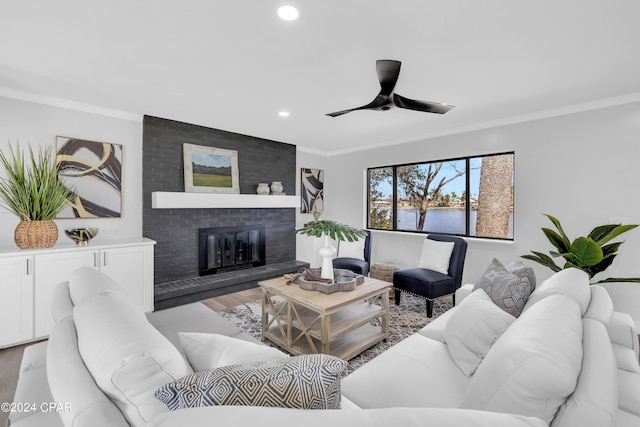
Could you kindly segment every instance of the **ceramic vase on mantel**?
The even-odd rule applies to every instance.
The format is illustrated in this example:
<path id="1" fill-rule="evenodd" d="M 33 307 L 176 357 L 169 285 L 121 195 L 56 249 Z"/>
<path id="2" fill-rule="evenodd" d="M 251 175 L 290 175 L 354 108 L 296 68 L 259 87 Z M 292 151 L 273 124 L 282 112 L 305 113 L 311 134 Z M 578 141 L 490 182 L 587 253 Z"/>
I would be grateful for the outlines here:
<path id="1" fill-rule="evenodd" d="M 281 194 L 283 191 L 283 186 L 281 182 L 282 181 L 273 181 L 270 188 L 271 189 L 271 193 L 276 194 Z"/>
<path id="2" fill-rule="evenodd" d="M 268 183 L 259 183 L 257 187 L 256 192 L 259 195 L 267 195 L 271 192 L 270 191 Z"/>
<path id="3" fill-rule="evenodd" d="M 332 280 L 334 279 L 333 268 L 333 259 L 337 253 L 336 249 L 330 243 L 329 235 L 325 235 L 325 241 L 324 246 L 319 249 L 319 253 L 322 258 L 321 271 L 321 278 L 331 279 Z"/>

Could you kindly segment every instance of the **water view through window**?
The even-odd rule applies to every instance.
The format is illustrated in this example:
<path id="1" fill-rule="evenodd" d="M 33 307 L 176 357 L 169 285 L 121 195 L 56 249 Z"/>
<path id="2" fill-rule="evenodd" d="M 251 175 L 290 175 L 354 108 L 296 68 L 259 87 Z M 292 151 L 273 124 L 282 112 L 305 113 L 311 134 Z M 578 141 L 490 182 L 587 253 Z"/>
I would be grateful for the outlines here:
<path id="1" fill-rule="evenodd" d="M 368 170 L 369 185 L 368 202 L 368 228 L 375 229 L 448 234 L 505 239 L 513 239 L 514 152 L 500 154 L 430 162 L 374 168 Z"/>

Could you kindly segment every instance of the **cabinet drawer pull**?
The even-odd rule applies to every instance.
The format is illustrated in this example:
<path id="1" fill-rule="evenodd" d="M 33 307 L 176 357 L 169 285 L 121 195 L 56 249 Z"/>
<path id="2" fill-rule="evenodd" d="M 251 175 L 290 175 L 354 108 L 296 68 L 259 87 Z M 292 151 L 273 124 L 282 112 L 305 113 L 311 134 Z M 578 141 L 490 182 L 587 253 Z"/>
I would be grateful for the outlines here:
<path id="1" fill-rule="evenodd" d="M 27 276 L 31 275 L 31 264 L 30 259 L 26 259 L 26 274 Z"/>
<path id="2" fill-rule="evenodd" d="M 98 256 L 97 252 L 94 252 L 93 255 L 93 263 L 95 268 L 97 268 L 99 267 L 98 262 L 97 256 Z"/>

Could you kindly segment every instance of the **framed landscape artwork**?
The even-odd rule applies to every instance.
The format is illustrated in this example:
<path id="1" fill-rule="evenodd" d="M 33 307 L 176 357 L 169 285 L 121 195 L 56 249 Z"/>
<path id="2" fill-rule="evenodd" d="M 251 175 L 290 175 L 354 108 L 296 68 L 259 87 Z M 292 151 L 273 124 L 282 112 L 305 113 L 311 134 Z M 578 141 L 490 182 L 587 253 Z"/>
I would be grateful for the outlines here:
<path id="1" fill-rule="evenodd" d="M 122 213 L 122 163 L 123 149 L 122 145 L 104 142 L 91 141 L 67 137 L 56 136 L 56 162 L 59 168 L 58 174 L 74 192 L 73 201 L 56 218 L 120 218 Z"/>
<path id="2" fill-rule="evenodd" d="M 184 180 L 186 192 L 202 192 L 235 194 L 239 194 L 238 161 L 238 156 L 237 151 L 205 146 L 201 146 L 183 143 L 184 163 Z"/>
<path id="3" fill-rule="evenodd" d="M 324 171 L 319 169 L 301 168 L 301 213 L 311 213 L 315 212 L 319 214 L 323 212 L 324 184 Z"/>

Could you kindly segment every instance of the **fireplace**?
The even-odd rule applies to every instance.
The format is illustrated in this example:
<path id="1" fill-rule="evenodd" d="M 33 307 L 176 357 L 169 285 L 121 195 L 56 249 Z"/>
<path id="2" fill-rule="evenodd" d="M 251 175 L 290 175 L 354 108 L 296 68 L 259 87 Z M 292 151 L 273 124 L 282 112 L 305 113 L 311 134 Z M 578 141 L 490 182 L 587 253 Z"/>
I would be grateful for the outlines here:
<path id="1" fill-rule="evenodd" d="M 255 226 L 213 227 L 199 229 L 199 272 L 201 276 L 219 272 L 260 266 L 265 264 L 265 234 L 264 227 Z"/>

